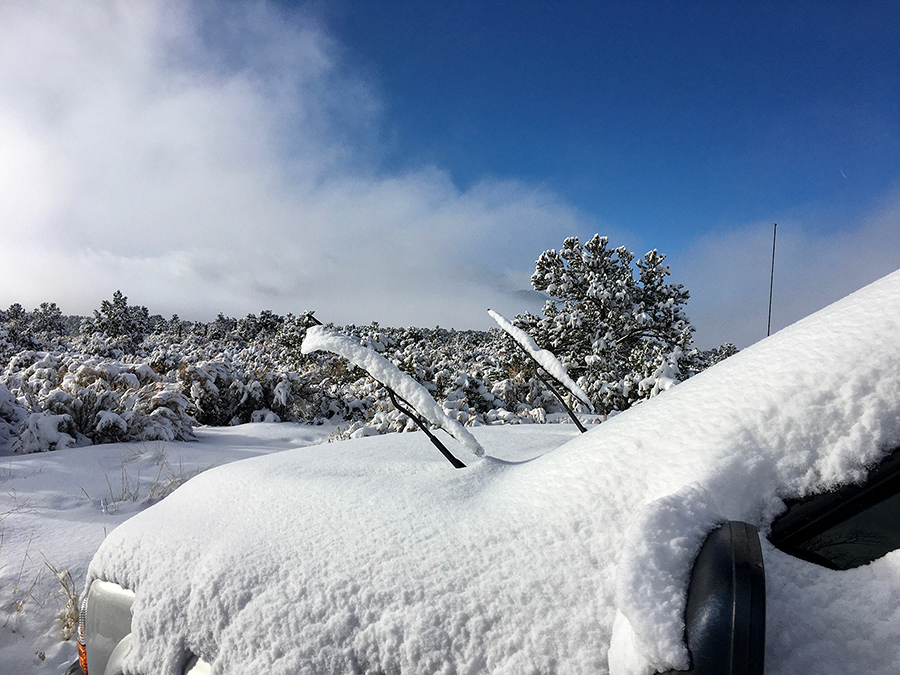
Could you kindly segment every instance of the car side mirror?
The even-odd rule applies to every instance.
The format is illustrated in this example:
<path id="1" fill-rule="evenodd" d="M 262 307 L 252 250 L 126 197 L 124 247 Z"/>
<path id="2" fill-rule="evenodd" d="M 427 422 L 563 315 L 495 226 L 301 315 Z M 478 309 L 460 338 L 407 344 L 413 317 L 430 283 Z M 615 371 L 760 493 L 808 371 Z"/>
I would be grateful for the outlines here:
<path id="1" fill-rule="evenodd" d="M 689 584 L 685 617 L 687 643 L 692 664 L 687 671 L 669 671 L 663 675 L 764 675 L 766 605 L 765 574 L 758 530 L 750 524 L 731 520 L 710 533 L 703 544 L 694 564 Z"/>

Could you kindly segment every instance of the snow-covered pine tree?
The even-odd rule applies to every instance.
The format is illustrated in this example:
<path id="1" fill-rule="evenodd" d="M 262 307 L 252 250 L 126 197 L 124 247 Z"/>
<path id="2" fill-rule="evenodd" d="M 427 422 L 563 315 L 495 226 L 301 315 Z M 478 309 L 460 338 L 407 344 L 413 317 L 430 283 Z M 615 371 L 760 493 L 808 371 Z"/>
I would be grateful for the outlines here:
<path id="1" fill-rule="evenodd" d="M 567 238 L 559 251 L 549 250 L 540 255 L 531 281 L 534 288 L 551 296 L 542 311 L 543 317 L 527 314 L 516 316 L 516 323 L 531 334 L 539 345 L 557 355 L 573 377 L 592 399 L 598 412 L 622 410 L 671 386 L 695 369 L 693 362 L 696 352 L 691 346 L 693 328 L 683 310 L 690 294 L 679 284 L 665 283 L 670 269 L 664 264 L 665 256 L 652 249 L 639 260 L 624 247 L 610 248 L 606 237 L 595 236 L 583 246 L 577 237 Z"/>
<path id="2" fill-rule="evenodd" d="M 39 307 L 34 309 L 31 314 L 32 323 L 31 327 L 34 332 L 46 338 L 66 335 L 68 331 L 64 317 L 55 302 L 42 302 Z"/>
<path id="3" fill-rule="evenodd" d="M 139 344 L 151 329 L 151 323 L 148 309 L 143 306 L 128 306 L 127 297 L 118 290 L 114 292 L 112 301 L 102 300 L 100 310 L 94 310 L 94 316 L 83 324 L 84 331 L 88 333 L 102 333 L 112 338 L 124 338 L 130 341 L 135 345 Z"/>

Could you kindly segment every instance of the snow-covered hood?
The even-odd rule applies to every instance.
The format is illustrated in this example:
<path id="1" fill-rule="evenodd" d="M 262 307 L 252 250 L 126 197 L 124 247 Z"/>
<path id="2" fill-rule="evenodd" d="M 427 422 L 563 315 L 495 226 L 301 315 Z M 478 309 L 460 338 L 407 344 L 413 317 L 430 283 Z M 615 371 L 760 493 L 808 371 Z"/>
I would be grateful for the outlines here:
<path id="1" fill-rule="evenodd" d="M 144 672 L 176 673 L 189 650 L 213 664 L 214 672 L 319 673 L 638 673 L 687 664 L 682 642 L 684 599 L 691 562 L 707 532 L 718 522 L 731 518 L 752 522 L 765 533 L 786 499 L 862 478 L 866 468 L 900 443 L 900 273 L 895 273 L 565 444 L 571 426 L 483 428 L 474 430 L 488 456 L 464 470 L 452 470 L 420 434 L 398 434 L 300 449 L 231 464 L 205 473 L 110 534 L 91 563 L 89 577 L 111 580 L 136 591 L 133 630 L 138 646 L 131 665 Z M 763 542 L 768 584 L 767 672 L 897 672 L 900 618 L 893 600 L 858 608 L 860 593 L 895 599 L 900 586 L 900 557 L 897 552 L 858 570 L 834 572 L 791 558 Z M 528 461 L 510 461 L 516 446 L 556 448 Z"/>

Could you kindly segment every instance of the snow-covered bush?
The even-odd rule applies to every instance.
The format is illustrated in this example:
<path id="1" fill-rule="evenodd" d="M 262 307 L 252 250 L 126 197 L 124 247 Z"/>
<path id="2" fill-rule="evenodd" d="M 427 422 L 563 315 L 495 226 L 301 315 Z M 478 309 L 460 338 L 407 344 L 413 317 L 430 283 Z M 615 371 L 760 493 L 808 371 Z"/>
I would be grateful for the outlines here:
<path id="1" fill-rule="evenodd" d="M 698 358 L 700 365 L 700 370 L 710 367 L 734 355 L 739 351 L 735 345 L 729 342 L 710 350 L 704 350 L 699 353 Z"/>
<path id="2" fill-rule="evenodd" d="M 31 414 L 27 417 L 13 445 L 13 452 L 25 453 L 44 452 L 76 445 L 78 433 L 71 417 L 66 414 L 54 414 L 48 411 Z"/>
<path id="3" fill-rule="evenodd" d="M 0 454 L 9 449 L 13 441 L 17 436 L 23 422 L 27 418 L 28 414 L 24 407 L 18 404 L 16 399 L 5 385 L 0 382 Z"/>
<path id="4" fill-rule="evenodd" d="M 0 415 L 4 416 L 2 436 L 9 440 L 4 444 L 17 452 L 46 451 L 66 446 L 125 441 L 168 440 L 190 440 L 194 438 L 192 406 L 175 382 L 166 382 L 145 363 L 128 363 L 73 351 L 41 352 L 23 351 L 11 359 L 0 380 L 7 395 L 0 392 Z M 18 412 L 5 414 L 11 406 Z"/>
<path id="5" fill-rule="evenodd" d="M 14 303 L 5 311 L 0 310 L 0 362 L 5 363 L 17 353 L 24 350 L 38 350 L 45 344 L 35 333 L 33 327 L 33 313 L 27 313 L 19 303 Z"/>
<path id="6" fill-rule="evenodd" d="M 7 449 L 14 445 L 18 452 L 49 449 L 70 444 L 61 434 L 68 434 L 76 444 L 159 439 L 191 439 L 191 426 L 199 423 L 215 425 L 282 420 L 316 423 L 332 418 L 363 434 L 414 429 L 392 405 L 383 388 L 360 369 L 331 354 L 301 355 L 299 347 L 309 327 L 315 323 L 310 313 L 280 317 L 266 311 L 239 321 L 220 316 L 210 324 L 157 320 L 147 334 L 108 335 L 130 330 L 128 321 L 134 318 L 123 295 L 118 293 L 85 323 L 87 332 L 55 337 L 51 344 L 38 340 L 9 346 L 13 352 L 0 376 L 8 394 L 3 398 L 0 440 Z M 498 363 L 494 336 L 485 332 L 387 328 L 376 324 L 339 328 L 408 372 L 445 406 L 446 412 L 465 425 L 474 425 L 531 419 L 528 402 L 506 410 L 505 401 L 494 393 L 493 373 L 508 375 L 508 366 Z M 59 309 L 47 302 L 39 326 L 53 326 Z M 11 315 L 17 322 L 30 315 L 13 308 Z"/>
<path id="7" fill-rule="evenodd" d="M 193 429 L 197 422 L 191 414 L 193 408 L 191 402 L 180 391 L 175 383 L 153 383 L 142 387 L 132 395 L 126 398 L 127 406 L 121 417 L 126 426 L 125 438 L 121 440 L 139 440 L 143 441 L 156 440 L 172 441 L 177 440 L 184 441 L 195 440 Z"/>
<path id="8" fill-rule="evenodd" d="M 338 436 L 405 431 L 417 428 L 392 403 L 384 387 L 358 367 L 331 353 L 302 354 L 301 346 L 309 328 L 318 323 L 311 312 L 281 316 L 267 310 L 238 319 L 220 314 L 209 324 L 151 315 L 147 308 L 131 306 L 119 290 L 87 319 L 64 316 L 54 303 L 44 303 L 30 313 L 14 303 L 0 317 L 0 423 L 0 448 L 43 449 L 67 444 L 66 433 L 76 444 L 158 439 L 191 439 L 193 425 L 224 425 L 277 420 L 317 424 L 329 420 L 339 423 Z M 542 253 L 531 283 L 551 296 L 542 316 L 520 315 L 514 323 L 556 356 L 601 414 L 620 409 L 664 390 L 735 351 L 730 344 L 700 355 L 691 346 L 691 328 L 682 310 L 689 294 L 679 286 L 664 283 L 669 270 L 656 250 L 637 260 L 625 248 L 609 249 L 605 238 L 595 237 L 582 247 L 576 238 L 567 239 L 561 250 Z M 484 332 L 372 325 L 328 326 L 375 352 L 419 383 L 449 416 L 465 426 L 541 422 L 565 411 L 538 376 L 536 365 L 499 329 Z"/>
<path id="9" fill-rule="evenodd" d="M 302 421 L 310 413 L 309 386 L 306 379 L 295 372 L 283 370 L 267 356 L 254 349 L 247 349 L 231 353 L 219 354 L 220 358 L 183 364 L 177 371 L 177 380 L 196 412 L 197 421 L 202 424 L 221 426 L 251 422 L 258 411 L 268 411 L 282 420 Z"/>
<path id="10" fill-rule="evenodd" d="M 196 416 L 199 423 L 215 426 L 224 426 L 230 424 L 237 406 L 237 393 L 232 385 L 235 384 L 234 375 L 228 363 L 224 361 L 202 361 L 198 363 L 181 366 L 178 375 L 182 390 L 187 394 L 194 405 L 197 412 Z"/>

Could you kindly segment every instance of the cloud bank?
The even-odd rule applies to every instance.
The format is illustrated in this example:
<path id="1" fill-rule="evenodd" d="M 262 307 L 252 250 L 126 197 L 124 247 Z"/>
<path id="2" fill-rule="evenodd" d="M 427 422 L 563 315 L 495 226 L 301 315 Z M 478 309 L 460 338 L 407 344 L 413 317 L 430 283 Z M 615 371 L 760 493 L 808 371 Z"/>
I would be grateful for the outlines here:
<path id="1" fill-rule="evenodd" d="M 0 147 L 1 235 L 9 245 L 0 278 L 4 296 L 27 306 L 54 299 L 67 312 L 87 312 L 118 288 L 153 311 L 205 318 L 219 311 L 236 315 L 267 308 L 282 312 L 316 309 L 324 317 L 338 321 L 466 325 L 487 322 L 482 316 L 488 304 L 521 312 L 515 292 L 528 287 L 528 266 L 541 250 L 581 226 L 578 215 L 547 191 L 514 182 L 485 181 L 464 192 L 454 186 L 447 173 L 430 166 L 392 176 L 377 170 L 379 127 L 384 121 L 376 92 L 341 66 L 340 48 L 314 19 L 260 4 L 226 8 L 161 1 L 142 3 L 4 3 L 0 10 L 5 39 L 0 49 Z M 517 259 L 523 246 L 531 246 L 530 259 Z"/>

